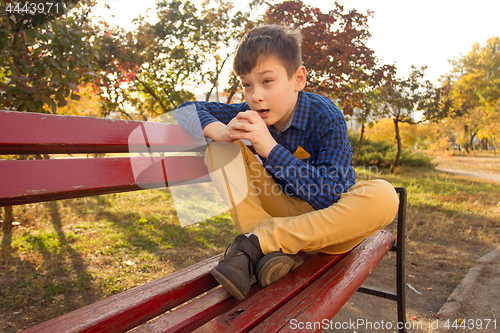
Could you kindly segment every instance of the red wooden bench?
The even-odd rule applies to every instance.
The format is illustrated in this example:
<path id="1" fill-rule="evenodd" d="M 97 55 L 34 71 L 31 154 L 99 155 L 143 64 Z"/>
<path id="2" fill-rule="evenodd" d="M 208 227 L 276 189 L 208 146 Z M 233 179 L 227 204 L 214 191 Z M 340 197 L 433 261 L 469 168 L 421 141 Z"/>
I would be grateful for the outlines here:
<path id="1" fill-rule="evenodd" d="M 254 284 L 249 295 L 243 302 L 239 302 L 217 284 L 208 271 L 218 263 L 219 255 L 142 286 L 137 287 L 30 328 L 25 332 L 123 332 L 135 328 L 134 332 L 266 332 L 289 331 L 302 327 L 307 331 L 321 331 L 356 291 L 391 299 L 397 301 L 398 323 L 405 323 L 404 244 L 404 229 L 406 206 L 406 192 L 404 188 L 395 188 L 400 197 L 397 240 L 387 231 L 380 231 L 369 237 L 349 253 L 341 255 L 315 255 L 288 275 L 266 288 Z M 137 190 L 143 188 L 135 182 L 129 157 L 45 159 L 41 160 L 0 160 L 0 207 L 46 201 Z M 129 153 L 129 134 L 146 123 L 130 121 L 0 111 L 0 155 L 12 154 Z M 171 151 L 194 149 L 192 139 L 177 124 L 147 123 L 164 134 L 149 138 L 148 146 L 150 150 Z M 163 158 L 163 163 L 177 167 L 178 172 L 169 173 L 168 185 L 173 186 L 188 179 L 209 180 L 201 156 L 169 156 Z M 396 293 L 361 286 L 367 277 L 389 250 L 396 251 Z M 145 181 L 152 186 L 165 185 L 165 180 L 152 178 Z M 405 332 L 404 324 L 398 331 Z M 310 324 L 315 329 L 307 329 Z"/>

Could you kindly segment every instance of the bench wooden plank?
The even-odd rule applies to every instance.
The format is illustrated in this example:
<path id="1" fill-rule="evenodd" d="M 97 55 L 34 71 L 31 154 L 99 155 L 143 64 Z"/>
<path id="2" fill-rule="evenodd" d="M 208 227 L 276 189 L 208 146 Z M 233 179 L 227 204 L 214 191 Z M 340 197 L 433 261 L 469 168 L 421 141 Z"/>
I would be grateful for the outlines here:
<path id="1" fill-rule="evenodd" d="M 141 325 L 134 329 L 133 333 L 170 333 L 175 332 L 179 333 L 184 332 L 191 332 L 198 327 L 219 315 L 228 311 L 240 302 L 235 298 L 223 287 L 219 286 L 218 288 L 211 290 L 199 298 L 171 312 L 166 313 L 146 323 Z M 253 288 L 249 293 L 249 297 L 257 292 L 257 288 Z"/>
<path id="2" fill-rule="evenodd" d="M 324 319 L 330 320 L 343 306 L 357 289 L 361 286 L 368 276 L 392 246 L 395 240 L 393 236 L 387 231 L 381 230 L 363 241 L 342 260 L 277 311 L 271 315 L 251 332 L 289 332 L 293 331 L 290 324 L 290 320 L 294 319 L 297 323 L 320 322 Z M 312 329 L 305 329 L 309 332 L 322 332 L 322 324 L 317 327 Z"/>
<path id="3" fill-rule="evenodd" d="M 4 206 L 96 195 L 138 190 L 146 188 L 158 188 L 180 184 L 187 181 L 192 183 L 209 181 L 208 173 L 201 156 L 170 156 L 162 158 L 157 157 L 152 165 L 150 158 L 104 158 L 29 160 L 1 161 L 0 166 L 0 175 L 2 182 L 0 189 L 0 207 Z M 136 182 L 131 166 L 132 163 L 146 166 L 151 165 L 149 171 L 141 173 Z M 164 171 L 164 166 L 168 171 L 168 182 Z"/>
<path id="4" fill-rule="evenodd" d="M 146 284 L 107 298 L 102 301 L 95 303 L 27 329 L 23 332 L 30 333 L 37 332 L 49 333 L 104 332 L 108 333 L 121 332 L 131 329 L 217 286 L 217 282 L 209 272 L 212 268 L 216 266 L 220 258 L 219 255 Z"/>
<path id="5" fill-rule="evenodd" d="M 130 134 L 137 129 L 147 133 L 147 142 L 151 151 L 185 151 L 190 150 L 203 151 L 206 147 L 195 140 L 177 124 L 172 124 L 86 117 L 53 115 L 27 112 L 0 111 L 0 154 L 69 154 L 78 153 L 118 153 L 129 152 L 129 146 L 143 149 L 144 142 L 140 140 L 142 135 L 132 137 L 139 140 L 129 141 Z"/>
<path id="6" fill-rule="evenodd" d="M 275 311 L 285 304 L 294 296 L 320 276 L 331 267 L 341 260 L 345 254 L 339 255 L 332 255 L 318 254 L 306 262 L 295 270 L 276 282 L 263 289 L 259 286 L 252 287 L 258 289 L 258 293 L 252 297 L 247 298 L 229 311 L 212 320 L 193 332 L 245 332 L 256 326 Z"/>
<path id="7" fill-rule="evenodd" d="M 220 287 L 208 292 L 199 298 L 170 312 L 164 314 L 134 329 L 134 333 L 149 333 L 172 332 L 191 332 L 205 323 L 237 306 L 240 302 L 227 291 Z M 247 296 L 248 299 L 263 289 L 255 283 Z M 332 264 L 332 260 L 327 260 L 322 263 L 328 266 Z M 302 253 L 303 258 L 308 259 L 313 256 Z M 340 260 L 340 257 L 329 259 Z M 277 284 L 283 281 L 281 279 Z M 305 283 L 308 281 L 302 281 Z"/>

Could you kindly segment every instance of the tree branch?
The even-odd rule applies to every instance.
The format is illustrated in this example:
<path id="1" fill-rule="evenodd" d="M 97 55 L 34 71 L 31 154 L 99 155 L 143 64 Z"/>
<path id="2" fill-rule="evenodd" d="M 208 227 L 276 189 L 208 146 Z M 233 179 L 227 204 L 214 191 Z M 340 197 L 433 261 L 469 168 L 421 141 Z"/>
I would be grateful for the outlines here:
<path id="1" fill-rule="evenodd" d="M 143 86 L 146 90 L 146 92 L 150 94 L 160 105 L 165 112 L 165 113 L 169 111 L 163 104 L 156 94 L 143 82 L 138 78 L 136 76 L 136 80 L 143 85 Z"/>

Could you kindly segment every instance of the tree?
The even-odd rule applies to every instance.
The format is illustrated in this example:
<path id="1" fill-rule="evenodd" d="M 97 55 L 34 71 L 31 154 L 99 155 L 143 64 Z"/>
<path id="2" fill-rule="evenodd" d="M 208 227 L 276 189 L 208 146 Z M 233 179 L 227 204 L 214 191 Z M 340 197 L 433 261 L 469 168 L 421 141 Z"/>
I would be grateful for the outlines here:
<path id="1" fill-rule="evenodd" d="M 484 48 L 476 43 L 468 54 L 452 60 L 453 70 L 449 75 L 449 79 L 446 83 L 449 87 L 449 95 L 451 99 L 450 116 L 454 119 L 449 122 L 456 126 L 458 133 L 458 140 L 465 148 L 467 152 L 473 148 L 473 141 L 476 136 L 485 139 L 496 140 L 497 134 L 495 130 L 492 131 L 492 125 L 498 119 L 498 110 L 496 106 L 500 98 L 500 37 L 489 38 Z"/>
<path id="2" fill-rule="evenodd" d="M 412 71 L 407 78 L 397 78 L 388 82 L 382 87 L 381 92 L 382 107 L 381 110 L 382 114 L 389 117 L 393 120 L 395 132 L 395 136 L 397 145 L 397 152 L 395 162 L 390 171 L 394 173 L 399 164 L 402 151 L 402 146 L 399 125 L 402 122 L 415 124 L 414 113 L 415 109 L 419 106 L 422 98 L 422 90 L 425 85 L 421 80 L 424 76 L 425 66 L 419 70 L 414 66 L 412 66 Z"/>
<path id="3" fill-rule="evenodd" d="M 368 22 L 371 12 L 364 14 L 354 10 L 348 12 L 344 11 L 344 7 L 337 2 L 334 3 L 334 8 L 328 13 L 324 13 L 318 8 L 306 5 L 301 1 L 286 1 L 279 4 L 270 6 L 265 15 L 265 22 L 290 26 L 301 30 L 303 38 L 302 44 L 303 62 L 308 71 L 308 82 L 307 89 L 330 97 L 338 101 L 345 114 L 351 114 L 356 107 L 363 108 L 364 86 L 370 81 L 381 80 L 380 73 L 376 71 L 376 61 L 373 51 L 368 48 L 365 43 L 370 36 L 368 29 Z"/>
<path id="4" fill-rule="evenodd" d="M 0 17 L 0 91 L 0 106 L 5 109 L 22 111 L 45 112 L 55 113 L 58 107 L 66 105 L 67 98 L 78 99 L 78 84 L 92 74 L 92 63 L 97 56 L 96 50 L 92 48 L 90 41 L 91 37 L 85 29 L 88 24 L 87 15 L 94 2 L 90 0 L 72 1 L 63 2 L 37 0 L 30 3 L 36 4 L 37 11 L 30 15 L 31 7 L 24 8 L 21 1 L 21 7 L 17 7 L 10 3 L 11 7 L 6 6 L 7 15 Z"/>
<path id="5" fill-rule="evenodd" d="M 383 82 L 391 81 L 395 74 L 395 67 L 393 66 L 386 65 L 381 68 L 375 70 L 376 75 L 374 75 L 363 85 L 359 89 L 361 93 L 361 99 L 359 102 L 359 107 L 354 109 L 353 115 L 358 124 L 361 124 L 360 138 L 359 140 L 357 149 L 353 163 L 353 166 L 356 167 L 358 163 L 362 147 L 366 124 L 371 125 L 373 121 L 377 116 L 378 111 L 381 106 L 381 90 Z"/>
<path id="6" fill-rule="evenodd" d="M 354 116 L 358 124 L 361 124 L 360 135 L 358 145 L 355 156 L 353 162 L 353 167 L 357 167 L 363 143 L 364 136 L 365 132 L 366 124 L 373 124 L 370 118 L 373 112 L 376 108 L 376 103 L 378 98 L 376 90 L 367 90 L 363 100 L 364 106 L 360 108 L 354 110 Z"/>
<path id="7" fill-rule="evenodd" d="M 404 123 L 400 123 L 399 127 L 402 147 L 405 149 L 411 150 L 418 146 L 423 147 L 428 147 L 431 141 L 435 141 L 439 135 L 438 134 L 445 134 L 441 132 L 437 133 L 436 124 L 432 123 L 422 123 L 416 124 Z M 372 125 L 366 132 L 366 138 L 373 141 L 379 141 L 394 142 L 395 138 L 394 131 L 394 121 L 390 118 L 383 118 Z"/>
<path id="8" fill-rule="evenodd" d="M 79 99 L 78 90 L 79 83 L 86 79 L 87 75 L 92 74 L 92 62 L 97 56 L 97 52 L 91 47 L 90 36 L 85 29 L 88 25 L 87 16 L 94 3 L 90 0 L 70 0 L 63 2 L 48 0 L 35 0 L 30 2 L 5 2 L 0 13 L 0 108 L 9 110 L 39 112 L 49 112 L 56 113 L 58 107 L 64 107 L 67 103 L 67 99 Z M 12 212 L 12 207 L 5 207 L 4 228 L 10 228 L 13 219 Z"/>
<path id="9" fill-rule="evenodd" d="M 207 101 L 214 91 L 218 94 L 220 75 L 243 33 L 254 24 L 240 11 L 234 13 L 232 4 L 221 0 L 206 1 L 198 7 L 188 1 L 158 1 L 157 6 L 158 23 L 151 25 L 141 18 L 137 20 L 139 27 L 133 32 L 126 32 L 120 29 L 107 27 L 107 32 L 101 32 L 101 50 L 105 50 L 100 74 L 96 84 L 106 112 L 118 111 L 132 118 L 130 110 L 135 109 L 135 113 L 143 119 L 162 114 L 178 107 L 181 103 L 194 97 L 189 87 L 204 85 L 207 87 L 206 96 Z"/>
<path id="10" fill-rule="evenodd" d="M 423 116 L 425 121 L 434 122 L 438 122 L 443 119 L 450 116 L 456 116 L 452 107 L 453 101 L 451 95 L 451 91 L 452 85 L 450 76 L 445 76 L 440 78 L 440 86 L 435 86 L 427 80 L 425 84 L 425 89 L 421 97 L 418 108 L 423 111 Z"/>
<path id="11" fill-rule="evenodd" d="M 82 97 L 78 100 L 72 99 L 68 101 L 67 105 L 58 109 L 58 114 L 65 115 L 85 116 L 94 117 L 101 117 L 101 105 L 99 100 L 96 96 L 94 92 L 90 83 L 79 87 L 79 96 Z"/>
<path id="12" fill-rule="evenodd" d="M 484 133 L 486 137 L 490 138 L 492 143 L 495 150 L 495 156 L 500 147 L 500 125 L 499 127 L 500 121 L 500 99 L 496 103 L 495 107 L 488 110 L 488 115 L 486 120 L 488 124 L 484 129 Z"/>

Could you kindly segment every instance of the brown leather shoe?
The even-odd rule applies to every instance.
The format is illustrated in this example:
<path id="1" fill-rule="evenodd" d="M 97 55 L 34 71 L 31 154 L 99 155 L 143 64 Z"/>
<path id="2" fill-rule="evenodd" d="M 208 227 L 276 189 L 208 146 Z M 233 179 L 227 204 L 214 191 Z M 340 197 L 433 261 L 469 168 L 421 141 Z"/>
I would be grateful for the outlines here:
<path id="1" fill-rule="evenodd" d="M 226 250 L 224 257 L 215 268 L 211 269 L 211 273 L 218 282 L 230 292 L 233 296 L 239 300 L 243 300 L 250 290 L 251 284 L 251 279 L 254 274 L 254 268 L 257 263 L 263 256 L 258 239 L 254 234 L 249 237 L 240 234 Z"/>
<path id="2" fill-rule="evenodd" d="M 271 253 L 264 256 L 259 260 L 255 268 L 255 274 L 258 281 L 261 286 L 265 287 L 279 279 L 285 275 L 290 271 L 298 267 L 304 262 L 302 258 L 298 254 L 292 255 L 286 254 L 280 251 Z"/>

